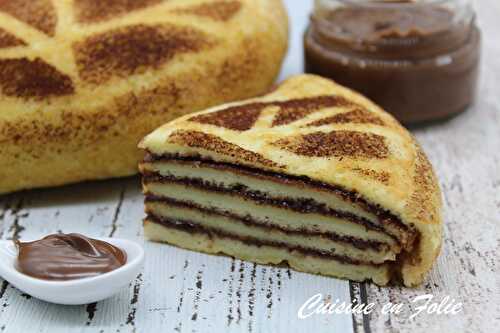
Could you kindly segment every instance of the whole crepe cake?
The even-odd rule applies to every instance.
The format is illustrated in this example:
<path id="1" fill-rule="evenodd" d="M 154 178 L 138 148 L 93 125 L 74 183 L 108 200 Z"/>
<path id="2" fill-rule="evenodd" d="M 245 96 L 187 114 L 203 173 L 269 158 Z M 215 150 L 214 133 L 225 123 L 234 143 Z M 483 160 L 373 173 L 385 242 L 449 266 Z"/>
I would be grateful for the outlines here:
<path id="1" fill-rule="evenodd" d="M 141 154 L 136 145 L 142 137 L 165 122 L 191 112 L 233 100 L 259 95 L 267 90 L 277 75 L 287 46 L 287 17 L 280 0 L 0 0 L 0 193 L 29 188 L 58 185 L 84 180 L 123 176 L 136 173 Z"/>
<path id="2" fill-rule="evenodd" d="M 186 248 L 211 253 L 222 253 L 259 263 L 277 264 L 285 262 L 296 270 L 363 281 L 370 279 L 381 286 L 400 278 L 407 287 L 421 283 L 432 266 L 440 250 L 442 239 L 441 194 L 432 167 L 418 143 L 393 117 L 362 96 L 333 82 L 316 76 L 303 75 L 289 79 L 270 94 L 255 99 L 224 105 L 178 119 L 163 126 L 146 137 L 140 145 L 147 153 L 141 167 L 146 204 L 145 234 L 150 240 L 166 242 Z"/>

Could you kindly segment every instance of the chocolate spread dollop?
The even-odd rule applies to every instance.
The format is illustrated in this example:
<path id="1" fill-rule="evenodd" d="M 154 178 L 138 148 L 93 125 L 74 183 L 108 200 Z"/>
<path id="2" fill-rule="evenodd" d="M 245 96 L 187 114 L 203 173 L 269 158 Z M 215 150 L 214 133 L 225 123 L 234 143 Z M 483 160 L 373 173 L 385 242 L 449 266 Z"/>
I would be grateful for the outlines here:
<path id="1" fill-rule="evenodd" d="M 46 280 L 72 280 L 96 276 L 116 269 L 122 266 L 126 263 L 127 259 L 126 253 L 119 248 L 106 242 L 90 238 L 80 234 L 75 233 L 65 234 L 60 233 L 50 235 L 36 241 L 28 242 L 23 242 L 17 241 L 18 252 L 17 269 L 21 272 L 30 276 Z"/>

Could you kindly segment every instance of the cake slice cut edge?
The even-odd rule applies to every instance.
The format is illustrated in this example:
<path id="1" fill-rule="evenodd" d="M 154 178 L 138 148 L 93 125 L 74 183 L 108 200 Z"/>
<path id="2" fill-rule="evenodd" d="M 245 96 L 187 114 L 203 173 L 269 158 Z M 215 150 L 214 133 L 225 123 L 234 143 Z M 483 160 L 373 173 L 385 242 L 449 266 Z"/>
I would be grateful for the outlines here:
<path id="1" fill-rule="evenodd" d="M 359 281 L 371 280 L 379 286 L 400 279 L 407 287 L 420 284 L 434 263 L 441 245 L 441 203 L 440 192 L 432 167 L 414 138 L 389 115 L 361 96 L 328 80 L 309 75 L 302 75 L 287 80 L 270 94 L 254 99 L 221 106 L 176 120 L 160 128 L 145 138 L 139 146 L 147 152 L 140 166 L 146 200 L 145 236 L 152 241 L 164 242 L 188 249 L 212 254 L 220 253 L 262 264 L 287 264 L 295 270 Z M 358 115 L 368 112 L 368 122 L 347 116 L 354 109 Z M 344 119 L 350 120 L 327 124 L 321 119 Z"/>

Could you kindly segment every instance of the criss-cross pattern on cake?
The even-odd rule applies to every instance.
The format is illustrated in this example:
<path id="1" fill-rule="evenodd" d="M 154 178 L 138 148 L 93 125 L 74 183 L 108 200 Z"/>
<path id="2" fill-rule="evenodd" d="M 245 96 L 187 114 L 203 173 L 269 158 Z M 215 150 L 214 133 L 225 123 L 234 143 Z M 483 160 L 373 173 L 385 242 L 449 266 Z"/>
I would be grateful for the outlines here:
<path id="1" fill-rule="evenodd" d="M 141 74 L 150 69 L 156 69 L 166 64 L 177 55 L 197 52 L 217 46 L 217 39 L 210 32 L 210 25 L 224 24 L 241 10 L 243 3 L 238 0 L 107 0 L 0 0 L 0 89 L 4 96 L 27 99 L 37 99 L 71 95 L 83 87 L 106 84 L 115 79 L 125 79 L 131 75 Z M 203 24 L 196 24 L 200 17 L 204 20 Z M 148 18 L 145 23 L 144 16 Z"/>
<path id="2" fill-rule="evenodd" d="M 278 163 L 273 162 L 269 152 L 276 156 L 282 151 L 304 158 L 335 159 L 337 164 L 341 164 L 343 159 L 356 160 L 356 166 L 348 168 L 351 172 L 378 182 L 388 184 L 391 176 L 385 170 L 384 165 L 394 158 L 391 145 L 386 138 L 386 131 L 397 125 L 394 120 L 387 116 L 382 116 L 369 110 L 364 106 L 340 95 L 319 95 L 313 97 L 295 98 L 284 100 L 275 100 L 251 102 L 228 107 L 212 112 L 204 113 L 190 117 L 183 123 L 182 130 L 173 131 L 169 138 L 170 142 L 211 151 L 224 155 L 238 158 L 245 162 L 271 167 L 281 167 Z M 404 151 L 401 146 L 396 149 Z"/>

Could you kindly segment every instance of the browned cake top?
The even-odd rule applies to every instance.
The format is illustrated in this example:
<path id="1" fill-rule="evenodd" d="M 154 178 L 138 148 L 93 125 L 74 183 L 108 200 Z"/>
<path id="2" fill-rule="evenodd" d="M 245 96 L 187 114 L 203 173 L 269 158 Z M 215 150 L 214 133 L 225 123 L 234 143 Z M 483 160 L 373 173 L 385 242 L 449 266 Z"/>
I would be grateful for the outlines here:
<path id="1" fill-rule="evenodd" d="M 0 48 L 6 48 L 25 45 L 27 44 L 22 40 L 14 35 L 5 30 L 0 28 Z"/>
<path id="2" fill-rule="evenodd" d="M 376 115 L 362 108 L 355 108 L 354 110 L 344 113 L 337 114 L 333 116 L 324 118 L 313 122 L 308 124 L 307 126 L 312 126 L 316 127 L 325 125 L 347 123 L 372 124 L 384 126 L 384 122 Z"/>
<path id="3" fill-rule="evenodd" d="M 0 59 L 0 86 L 4 95 L 16 97 L 37 98 L 41 98 L 49 96 L 58 96 L 71 94 L 75 91 L 70 77 L 60 72 L 53 66 L 45 62 L 38 57 L 32 61 L 25 58 L 19 59 Z"/>
<path id="4" fill-rule="evenodd" d="M 12 16 L 17 19 L 37 29 L 50 36 L 54 35 L 57 22 L 57 16 L 53 4 L 51 0 L 0 0 L 0 11 Z"/>
<path id="5" fill-rule="evenodd" d="M 292 152 L 298 155 L 313 157 L 329 157 L 331 156 L 340 157 L 369 158 L 376 159 L 388 158 L 389 150 L 385 142 L 384 137 L 376 134 L 358 132 L 354 131 L 337 130 L 330 132 L 316 132 L 282 139 L 272 143 L 281 148 Z"/>
<path id="6" fill-rule="evenodd" d="M 197 52 L 212 45 L 209 39 L 205 34 L 194 29 L 167 24 L 157 25 L 145 25 L 138 25 L 120 28 L 92 36 L 81 42 L 74 44 L 75 57 L 80 77 L 85 81 L 97 84 L 103 83 L 114 76 L 121 76 L 125 77 L 135 73 L 141 68 L 158 68 L 176 55 L 191 52 Z"/>
<path id="7" fill-rule="evenodd" d="M 197 5 L 189 7 L 181 8 L 174 10 L 175 13 L 184 14 L 192 14 L 211 18 L 215 20 L 226 21 L 228 20 L 240 10 L 242 3 L 238 1 L 215 1 L 211 3 L 204 3 Z"/>
<path id="8" fill-rule="evenodd" d="M 75 0 L 74 4 L 77 22 L 84 23 L 93 23 L 107 20 L 121 16 L 133 11 L 149 7 L 150 6 L 158 4 L 162 2 L 162 0 L 105 0 L 107 1 L 99 0 Z"/>
<path id="9" fill-rule="evenodd" d="M 193 148 L 199 148 L 225 155 L 228 155 L 242 160 L 251 163 L 270 166 L 271 167 L 277 167 L 277 164 L 263 157 L 259 154 L 245 149 L 219 138 L 218 136 L 196 131 L 175 131 L 169 138 L 170 142 Z"/>
<path id="10" fill-rule="evenodd" d="M 96 86 L 110 85 L 112 90 L 113 84 L 135 75 L 154 73 L 170 63 L 174 58 L 209 50 L 222 45 L 224 26 L 243 10 L 247 0 L 197 0 L 187 3 L 181 0 L 75 0 L 71 1 L 57 0 L 0 0 L 0 96 L 0 102 L 3 97 L 17 98 L 21 101 L 37 101 L 75 94 L 85 91 L 92 93 Z"/>

